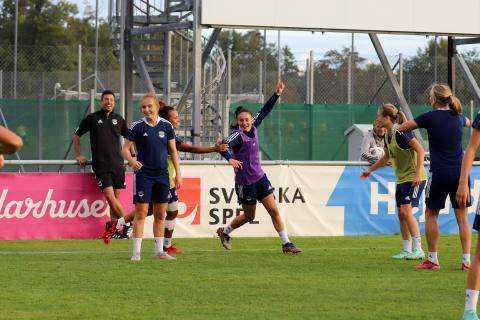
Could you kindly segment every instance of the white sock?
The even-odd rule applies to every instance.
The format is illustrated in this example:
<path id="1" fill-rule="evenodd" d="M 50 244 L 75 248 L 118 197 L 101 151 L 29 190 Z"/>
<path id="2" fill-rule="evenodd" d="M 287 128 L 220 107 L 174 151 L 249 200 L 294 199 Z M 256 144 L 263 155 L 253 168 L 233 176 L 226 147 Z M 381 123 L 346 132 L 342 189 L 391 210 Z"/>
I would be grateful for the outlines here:
<path id="1" fill-rule="evenodd" d="M 287 234 L 286 230 L 283 230 L 279 232 L 278 233 L 281 239 L 282 243 L 282 245 L 287 243 L 290 242 L 290 241 Z"/>
<path id="2" fill-rule="evenodd" d="M 466 265 L 470 265 L 470 255 L 469 253 L 467 254 L 463 254 L 463 263 Z"/>
<path id="3" fill-rule="evenodd" d="M 421 240 L 421 236 L 419 234 L 418 236 L 414 236 L 412 237 L 413 245 L 414 250 L 421 250 L 422 248 Z"/>
<path id="4" fill-rule="evenodd" d="M 160 254 L 158 253 L 163 253 L 163 249 L 164 237 L 154 237 L 155 249 L 155 255 Z"/>
<path id="5" fill-rule="evenodd" d="M 428 252 L 428 260 L 434 263 L 438 264 L 437 252 Z"/>
<path id="6" fill-rule="evenodd" d="M 228 225 L 224 227 L 223 232 L 223 233 L 228 235 L 229 234 L 234 230 L 229 223 Z"/>
<path id="7" fill-rule="evenodd" d="M 117 220 L 117 227 L 119 227 L 125 224 L 125 220 L 124 217 L 121 217 L 121 218 Z"/>
<path id="8" fill-rule="evenodd" d="M 142 238 L 133 238 L 133 256 L 140 256 L 141 254 L 141 252 Z"/>
<path id="9" fill-rule="evenodd" d="M 171 247 L 172 243 L 172 238 L 166 238 L 165 236 L 163 244 L 164 242 L 164 247 Z"/>
<path id="10" fill-rule="evenodd" d="M 465 309 L 466 311 L 471 310 L 476 310 L 477 303 L 479 294 L 479 291 L 477 290 L 467 289 L 466 292 Z"/>
<path id="11" fill-rule="evenodd" d="M 403 240 L 403 245 L 404 251 L 408 252 L 412 252 L 412 243 L 411 239 L 409 240 Z"/>

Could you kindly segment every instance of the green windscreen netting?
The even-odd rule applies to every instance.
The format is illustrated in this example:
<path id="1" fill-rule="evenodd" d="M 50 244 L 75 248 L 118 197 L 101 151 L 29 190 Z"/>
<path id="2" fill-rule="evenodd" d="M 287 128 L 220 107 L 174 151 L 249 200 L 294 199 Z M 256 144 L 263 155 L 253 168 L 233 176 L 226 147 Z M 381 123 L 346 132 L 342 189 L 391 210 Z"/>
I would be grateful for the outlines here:
<path id="1" fill-rule="evenodd" d="M 277 104 L 272 112 L 262 124 L 259 130 L 262 150 L 262 158 L 266 160 L 348 160 L 348 142 L 343 133 L 353 124 L 371 124 L 376 116 L 378 105 L 327 105 Z M 28 100 L 0 99 L 0 106 L 8 126 L 13 131 L 20 135 L 24 140 L 24 146 L 20 152 L 20 157 L 24 160 L 47 159 L 57 160 L 63 158 L 76 128 L 87 110 L 89 102 L 73 100 Z M 410 107 L 415 116 L 432 109 L 429 105 L 414 105 Z M 82 140 L 82 154 L 90 156 L 88 133 Z M 262 104 L 241 104 L 255 113 L 261 108 Z M 233 112 L 239 104 L 233 104 L 230 109 L 230 119 L 233 119 Z M 469 130 L 465 130 L 464 139 L 464 147 L 468 142 Z M 138 119 L 140 115 L 138 108 L 134 108 L 134 119 Z M 55 170 L 58 166 L 49 168 L 44 166 L 41 171 Z M 465 113 L 470 116 L 470 106 L 465 106 Z M 68 171 L 77 171 L 79 167 L 71 166 Z M 73 159 L 73 152 L 70 153 L 67 159 Z M 16 159 L 11 154 L 6 159 Z M 425 131 L 421 131 L 425 139 L 427 139 Z M 117 100 L 117 110 L 119 105 Z"/>
<path id="2" fill-rule="evenodd" d="M 268 160 L 348 160 L 348 141 L 344 133 L 352 124 L 371 124 L 375 119 L 379 105 L 328 105 L 278 104 L 260 126 L 259 135 L 261 143 L 262 159 Z M 414 105 L 410 107 L 414 117 L 432 109 L 429 105 Z M 263 104 L 249 103 L 240 104 L 255 113 L 261 108 Z M 470 131 L 465 129 L 463 142 L 464 148 L 468 143 Z M 234 118 L 234 110 L 239 104 L 233 104 L 230 109 L 230 119 Z M 466 106 L 465 114 L 470 118 L 470 107 Z M 423 138 L 427 140 L 426 130 L 421 130 Z"/>

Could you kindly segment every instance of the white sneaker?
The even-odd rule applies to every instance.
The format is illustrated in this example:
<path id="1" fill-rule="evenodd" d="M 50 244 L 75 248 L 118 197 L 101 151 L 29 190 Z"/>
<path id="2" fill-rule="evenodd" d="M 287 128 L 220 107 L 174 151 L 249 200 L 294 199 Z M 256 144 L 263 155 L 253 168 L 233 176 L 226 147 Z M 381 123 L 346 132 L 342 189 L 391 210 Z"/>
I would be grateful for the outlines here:
<path id="1" fill-rule="evenodd" d="M 156 254 L 155 254 L 154 258 L 156 259 L 163 260 L 176 260 L 176 258 L 172 256 L 165 252 L 161 252 Z"/>
<path id="2" fill-rule="evenodd" d="M 139 261 L 141 260 L 141 256 L 139 255 L 134 255 L 131 257 L 131 261 Z"/>

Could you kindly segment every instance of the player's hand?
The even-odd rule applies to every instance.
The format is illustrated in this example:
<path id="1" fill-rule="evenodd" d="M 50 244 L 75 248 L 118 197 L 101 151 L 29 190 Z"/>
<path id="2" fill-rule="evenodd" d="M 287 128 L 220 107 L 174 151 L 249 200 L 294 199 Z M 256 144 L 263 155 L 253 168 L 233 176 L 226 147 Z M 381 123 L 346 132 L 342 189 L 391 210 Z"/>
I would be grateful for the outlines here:
<path id="1" fill-rule="evenodd" d="M 284 81 L 279 80 L 276 86 L 275 94 L 276 93 L 279 97 L 282 94 L 285 88 L 285 86 L 283 82 Z"/>
<path id="2" fill-rule="evenodd" d="M 183 184 L 183 179 L 180 175 L 176 175 L 174 178 L 175 185 L 176 189 L 180 189 Z"/>
<path id="3" fill-rule="evenodd" d="M 470 190 L 468 184 L 469 183 L 459 183 L 459 184 L 456 195 L 456 200 L 460 208 L 462 208 L 466 207 L 467 203 L 470 198 Z"/>
<path id="4" fill-rule="evenodd" d="M 371 172 L 370 170 L 366 170 L 362 172 L 360 176 L 360 179 L 364 180 L 368 178 L 370 176 Z"/>
<path id="5" fill-rule="evenodd" d="M 0 168 L 3 168 L 4 166 L 4 158 L 3 154 L 0 154 Z"/>
<path id="6" fill-rule="evenodd" d="M 142 164 L 138 161 L 134 160 L 130 162 L 129 161 L 129 166 L 135 171 L 137 171 L 141 169 L 142 168 Z"/>
<path id="7" fill-rule="evenodd" d="M 233 166 L 234 168 L 239 169 L 243 169 L 243 164 L 242 162 L 232 158 L 228 160 L 229 164 Z"/>
<path id="8" fill-rule="evenodd" d="M 216 143 L 214 147 L 214 151 L 217 152 L 223 152 L 228 150 L 229 149 L 229 145 L 227 144 L 223 144 L 219 142 L 220 143 Z"/>
<path id="9" fill-rule="evenodd" d="M 80 166 L 85 166 L 87 164 L 88 160 L 87 158 L 82 155 L 80 155 L 76 157 L 76 159 Z"/>
<path id="10" fill-rule="evenodd" d="M 412 186 L 415 187 L 420 186 L 423 180 L 421 179 L 420 175 L 418 175 L 416 174 L 412 182 Z"/>

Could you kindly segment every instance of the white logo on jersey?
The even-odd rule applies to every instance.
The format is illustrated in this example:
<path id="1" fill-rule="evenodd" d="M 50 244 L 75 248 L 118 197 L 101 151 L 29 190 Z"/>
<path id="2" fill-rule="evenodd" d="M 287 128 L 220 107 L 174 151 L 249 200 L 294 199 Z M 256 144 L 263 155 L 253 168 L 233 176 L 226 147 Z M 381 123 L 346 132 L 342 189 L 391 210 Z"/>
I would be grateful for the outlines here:
<path id="1" fill-rule="evenodd" d="M 142 191 L 140 191 L 137 193 L 139 197 L 143 197 L 144 196 L 144 192 Z"/>
<path id="2" fill-rule="evenodd" d="M 144 136 L 148 136 L 148 134 L 146 132 L 142 135 Z"/>
<path id="3" fill-rule="evenodd" d="M 102 123 L 103 125 L 103 121 L 101 119 L 96 123 Z"/>
<path id="4" fill-rule="evenodd" d="M 408 196 L 406 197 L 405 198 L 406 201 L 410 201 L 410 197 Z"/>
<path id="5" fill-rule="evenodd" d="M 117 119 L 112 119 L 112 121 L 113 125 L 117 125 Z"/>
<path id="6" fill-rule="evenodd" d="M 164 138 L 165 136 L 165 132 L 163 131 L 159 131 L 159 136 L 160 138 Z"/>

